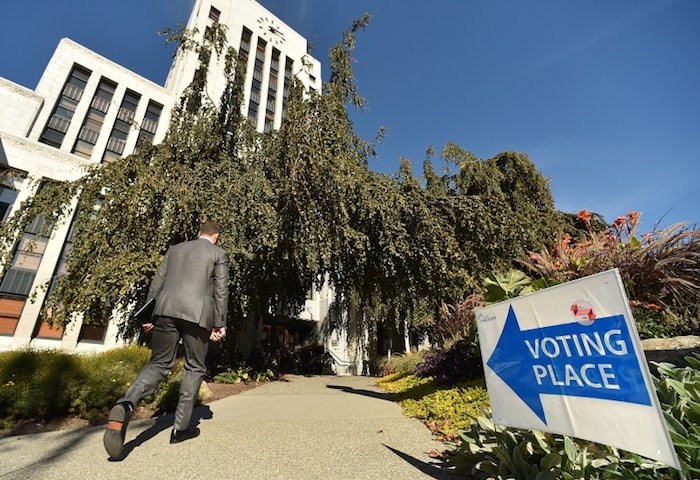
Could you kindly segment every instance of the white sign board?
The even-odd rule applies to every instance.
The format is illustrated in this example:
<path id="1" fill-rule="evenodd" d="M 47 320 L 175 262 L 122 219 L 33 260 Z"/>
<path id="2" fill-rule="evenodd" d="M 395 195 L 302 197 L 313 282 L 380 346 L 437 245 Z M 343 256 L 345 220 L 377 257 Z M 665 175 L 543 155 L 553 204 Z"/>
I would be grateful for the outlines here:
<path id="1" fill-rule="evenodd" d="M 663 417 L 618 270 L 611 270 L 477 310 L 476 317 L 487 386 L 494 422 L 501 425 L 552 432 L 606 444 L 654 459 L 679 469 L 680 465 Z"/>

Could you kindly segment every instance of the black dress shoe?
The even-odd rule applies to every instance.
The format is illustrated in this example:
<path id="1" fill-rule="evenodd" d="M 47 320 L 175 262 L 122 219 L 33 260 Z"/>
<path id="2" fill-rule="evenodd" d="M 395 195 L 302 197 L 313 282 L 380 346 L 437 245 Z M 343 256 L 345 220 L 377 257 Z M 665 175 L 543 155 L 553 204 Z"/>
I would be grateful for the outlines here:
<path id="1" fill-rule="evenodd" d="M 133 408 L 129 402 L 123 402 L 115 405 L 111 410 L 108 418 L 108 422 L 103 439 L 104 446 L 111 459 L 121 459 L 127 427 L 131 416 L 133 412 Z"/>
<path id="2" fill-rule="evenodd" d="M 171 444 L 179 443 L 186 440 L 194 438 L 200 435 L 200 431 L 198 427 L 193 429 L 183 430 L 177 430 L 173 429 L 171 433 L 170 440 Z"/>

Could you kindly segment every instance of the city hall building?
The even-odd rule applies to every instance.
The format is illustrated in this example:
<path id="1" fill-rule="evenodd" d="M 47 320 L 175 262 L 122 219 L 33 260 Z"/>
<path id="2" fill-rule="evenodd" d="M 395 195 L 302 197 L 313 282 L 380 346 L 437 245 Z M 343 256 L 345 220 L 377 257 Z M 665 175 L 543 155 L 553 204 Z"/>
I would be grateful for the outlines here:
<path id="1" fill-rule="evenodd" d="M 70 181 L 79 178 L 89 166 L 117 161 L 130 154 L 143 142 L 159 143 L 165 137 L 172 111 L 182 93 L 192 80 L 198 64 L 197 53 L 177 49 L 164 86 L 157 84 L 64 37 L 60 42 L 35 88 L 31 89 L 0 78 L 0 168 L 10 173 L 0 188 L 0 215 L 4 221 L 41 186 L 42 180 Z M 321 90 L 321 63 L 307 53 L 307 40 L 253 0 L 196 0 L 187 25 L 201 40 L 207 27 L 217 22 L 227 27 L 228 42 L 247 62 L 242 112 L 262 133 L 278 129 L 283 119 L 292 79 L 298 80 L 309 90 Z M 28 347 L 64 349 L 77 352 L 102 350 L 122 345 L 116 320 L 105 326 L 82 325 L 79 318 L 64 327 L 52 326 L 40 316 L 48 285 L 63 273 L 72 238 L 70 220 L 53 227 L 38 219 L 28 226 L 14 246 L 13 264 L 2 273 L 0 284 L 0 351 Z M 300 332 L 293 324 L 316 324 L 317 334 L 330 313 L 334 290 L 326 286 L 309 293 L 304 311 L 293 320 L 266 323 L 259 329 L 257 341 L 275 348 L 292 348 L 300 342 Z M 319 337 L 342 373 L 362 371 L 354 359 L 364 356 L 354 348 L 347 348 L 347 333 L 335 329 Z M 225 86 L 222 63 L 211 68 L 207 89 L 211 98 L 219 98 Z"/>

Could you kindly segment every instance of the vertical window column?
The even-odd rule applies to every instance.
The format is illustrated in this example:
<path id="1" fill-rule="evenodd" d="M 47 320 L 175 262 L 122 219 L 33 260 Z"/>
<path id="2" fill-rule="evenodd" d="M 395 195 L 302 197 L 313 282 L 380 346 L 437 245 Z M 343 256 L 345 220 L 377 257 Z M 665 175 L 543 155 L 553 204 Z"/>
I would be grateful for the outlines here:
<path id="1" fill-rule="evenodd" d="M 110 162 L 122 157 L 124 152 L 125 147 L 134 119 L 137 107 L 140 99 L 140 95 L 134 92 L 127 90 L 119 108 L 116 119 L 108 140 L 102 161 L 106 163 Z"/>
<path id="2" fill-rule="evenodd" d="M 243 27 L 240 43 L 239 50 L 240 61 L 245 62 L 246 66 L 246 72 L 250 72 L 249 63 L 251 44 L 252 33 L 248 28 Z M 242 110 L 248 105 L 244 100 L 244 105 L 241 105 L 242 114 L 246 114 L 247 112 Z M 245 81 L 247 86 L 248 80 L 248 76 L 246 75 Z"/>
<path id="3" fill-rule="evenodd" d="M 263 39 L 258 38 L 254 64 L 250 98 L 248 109 L 248 118 L 257 129 L 258 116 L 261 99 L 263 72 L 265 56 L 266 43 Z"/>
<path id="4" fill-rule="evenodd" d="M 78 104 L 81 99 L 91 73 L 90 71 L 76 65 L 72 69 L 50 118 L 41 135 L 39 141 L 57 148 L 60 148 Z"/>
<path id="5" fill-rule="evenodd" d="M 272 132 L 274 125 L 275 113 L 276 109 L 277 93 L 279 73 L 279 67 L 280 51 L 273 47 L 272 52 L 268 84 L 268 90 L 266 104 L 266 108 L 264 128 L 264 132 Z"/>
<path id="6" fill-rule="evenodd" d="M 53 225 L 47 224 L 42 216 L 38 216 L 25 230 L 24 234 L 17 244 L 11 266 L 5 271 L 0 286 L 0 334 L 13 335 L 23 309 L 31 292 L 31 288 L 33 284 L 50 237 Z"/>
<path id="7" fill-rule="evenodd" d="M 292 81 L 293 61 L 290 57 L 286 57 L 284 77 L 283 91 L 282 114 L 283 118 L 286 114 L 290 94 L 291 85 Z"/>
<path id="8" fill-rule="evenodd" d="M 250 55 L 251 43 L 252 32 L 244 27 L 241 38 L 239 49 L 239 54 L 242 58 L 242 59 L 247 61 Z"/>
<path id="9" fill-rule="evenodd" d="M 159 120 L 162 112 L 163 106 L 153 101 L 149 101 L 147 109 L 141 125 L 137 142 L 137 147 L 143 144 L 144 142 L 152 144 L 157 130 Z"/>
<path id="10" fill-rule="evenodd" d="M 4 222 L 9 216 L 13 206 L 17 198 L 18 194 L 17 188 L 15 188 L 15 179 L 6 171 L 2 171 L 0 174 L 3 175 L 3 182 L 0 186 L 0 222 Z"/>
<path id="11" fill-rule="evenodd" d="M 116 84 L 106 79 L 101 79 L 84 120 L 73 149 L 73 153 L 89 159 L 96 143 L 106 115 L 109 109 L 114 92 L 116 88 Z"/>

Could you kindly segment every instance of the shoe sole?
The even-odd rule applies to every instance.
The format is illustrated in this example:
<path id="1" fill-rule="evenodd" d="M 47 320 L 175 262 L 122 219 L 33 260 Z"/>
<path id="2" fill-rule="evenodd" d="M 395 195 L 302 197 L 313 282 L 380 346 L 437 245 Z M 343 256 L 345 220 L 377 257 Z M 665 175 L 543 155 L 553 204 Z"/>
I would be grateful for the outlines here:
<path id="1" fill-rule="evenodd" d="M 111 459 L 120 459 L 122 455 L 124 442 L 126 431 L 129 421 L 130 415 L 122 404 L 117 404 L 111 410 L 108 418 L 108 422 L 103 439 L 104 446 Z"/>

